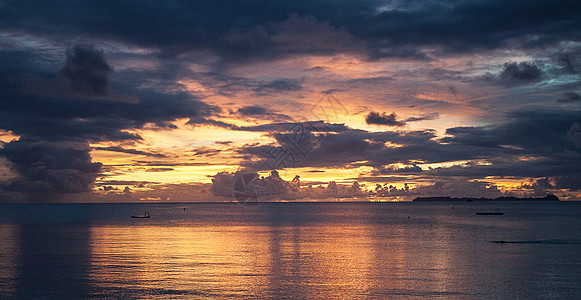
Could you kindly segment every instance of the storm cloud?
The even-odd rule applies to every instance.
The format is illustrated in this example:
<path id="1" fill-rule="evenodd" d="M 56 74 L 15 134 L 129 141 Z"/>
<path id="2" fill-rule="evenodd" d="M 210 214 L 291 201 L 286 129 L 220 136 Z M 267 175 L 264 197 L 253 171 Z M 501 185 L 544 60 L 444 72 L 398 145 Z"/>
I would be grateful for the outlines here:
<path id="1" fill-rule="evenodd" d="M 325 35 L 318 34 L 316 39 L 308 38 L 309 32 L 321 21 L 319 32 L 340 31 L 341 27 L 364 47 L 360 47 L 370 57 L 426 57 L 421 46 L 434 46 L 449 52 L 469 51 L 503 46 L 509 43 L 520 48 L 540 47 L 555 44 L 564 39 L 578 38 L 578 12 L 581 8 L 579 3 L 570 1 L 520 1 L 508 3 L 501 1 L 476 1 L 451 3 L 443 1 L 393 2 L 388 5 L 374 1 L 341 2 L 331 1 L 312 1 L 308 2 L 278 1 L 265 5 L 227 0 L 208 3 L 181 1 L 166 5 L 145 3 L 141 1 L 117 2 L 86 1 L 82 3 L 64 0 L 48 4 L 32 1 L 4 2 L 0 23 L 5 30 L 18 30 L 50 36 L 90 34 L 136 45 L 159 48 L 169 54 L 204 49 L 218 53 L 224 57 L 247 57 L 274 54 L 311 53 L 329 48 L 329 43 L 323 43 Z M 300 47 L 295 46 L 285 51 L 285 36 L 304 37 L 308 44 Z M 270 37 L 269 31 L 279 32 L 278 40 Z M 245 47 L 238 44 L 232 45 L 239 40 L 249 44 Z M 347 37 L 334 39 L 345 44 Z M 532 34 L 535 38 L 521 39 Z M 310 17 L 302 19 L 294 15 Z M 26 23 L 22 20 L 36 20 Z"/>
<path id="2" fill-rule="evenodd" d="M 149 90 L 133 90 L 138 101 L 133 103 L 120 101 L 106 97 L 112 68 L 106 61 L 102 50 L 97 50 L 91 46 L 84 45 L 74 47 L 68 50 L 65 65 L 60 72 L 68 81 L 72 90 L 79 93 L 71 95 L 66 89 L 47 92 L 39 91 L 32 94 L 25 89 L 25 81 L 30 85 L 31 80 L 24 76 L 25 72 L 4 72 L 0 73 L 2 93 L 0 97 L 0 128 L 7 130 L 18 136 L 17 140 L 4 144 L 0 154 L 6 157 L 19 177 L 2 184 L 6 190 L 33 193 L 39 190 L 56 193 L 86 192 L 99 174 L 101 164 L 92 162 L 89 143 L 103 141 L 117 142 L 130 140 L 137 141 L 142 140 L 139 135 L 125 130 L 140 128 L 150 123 L 159 128 L 173 128 L 171 121 L 180 118 L 194 118 L 211 114 L 219 110 L 204 103 L 185 93 L 162 93 Z M 100 148 L 104 150 L 165 157 L 161 154 L 154 154 L 117 147 Z M 3 61 L 12 69 L 18 70 L 17 62 Z M 59 79 L 56 70 L 50 79 L 58 86 Z M 34 77 L 32 81 L 48 80 Z"/>
<path id="3" fill-rule="evenodd" d="M 60 70 L 60 74 L 66 78 L 72 90 L 86 94 L 105 95 L 109 87 L 109 75 L 113 72 L 113 68 L 105 61 L 103 50 L 96 50 L 92 45 L 78 45 L 66 51 L 67 58 L 65 66 Z"/>
<path id="4" fill-rule="evenodd" d="M 93 163 L 89 154 L 90 149 L 86 143 L 58 143 L 20 139 L 16 141 L 6 144 L 0 152 L 14 164 L 14 168 L 23 177 L 12 181 L 5 186 L 6 190 L 31 193 L 43 192 L 56 193 L 67 193 L 88 191 L 101 169 L 101 163 Z"/>
<path id="5" fill-rule="evenodd" d="M 514 62 L 506 62 L 503 69 L 499 76 L 503 80 L 511 82 L 526 82 L 537 81 L 541 79 L 542 73 L 541 69 L 535 64 L 531 62 L 522 62 L 518 63 Z"/>

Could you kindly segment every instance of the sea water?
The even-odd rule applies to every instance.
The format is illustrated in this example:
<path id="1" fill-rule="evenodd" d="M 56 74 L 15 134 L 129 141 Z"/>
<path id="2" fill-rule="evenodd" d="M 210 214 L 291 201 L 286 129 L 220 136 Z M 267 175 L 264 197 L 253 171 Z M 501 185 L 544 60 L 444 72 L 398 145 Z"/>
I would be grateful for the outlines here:
<path id="1" fill-rule="evenodd" d="M 217 299 L 240 298 L 276 299 L 356 299 L 377 298 L 508 299 L 581 299 L 581 202 L 470 203 L 450 202 L 446 203 L 262 203 L 256 206 L 243 206 L 237 203 L 193 204 L 0 204 L 0 298 L 5 299 Z M 502 210 L 503 215 L 482 216 L 475 213 Z M 148 219 L 131 218 L 131 215 L 143 215 L 146 210 L 152 216 Z"/>

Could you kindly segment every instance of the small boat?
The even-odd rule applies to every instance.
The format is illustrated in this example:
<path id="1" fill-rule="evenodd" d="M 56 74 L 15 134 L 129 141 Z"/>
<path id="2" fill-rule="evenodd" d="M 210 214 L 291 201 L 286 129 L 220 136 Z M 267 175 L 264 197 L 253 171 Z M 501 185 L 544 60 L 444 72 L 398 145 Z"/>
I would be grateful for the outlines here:
<path id="1" fill-rule="evenodd" d="M 140 215 L 136 216 L 134 215 L 130 217 L 132 218 L 150 218 L 149 212 L 145 212 L 144 215 Z"/>

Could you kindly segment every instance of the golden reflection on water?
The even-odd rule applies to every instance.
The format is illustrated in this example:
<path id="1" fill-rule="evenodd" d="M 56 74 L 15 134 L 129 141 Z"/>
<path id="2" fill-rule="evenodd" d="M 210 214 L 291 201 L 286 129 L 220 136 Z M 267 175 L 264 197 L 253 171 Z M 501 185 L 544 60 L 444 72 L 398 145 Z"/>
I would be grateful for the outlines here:
<path id="1" fill-rule="evenodd" d="M 214 227 L 188 227 L 142 226 L 114 227 L 105 226 L 92 228 L 93 241 L 91 246 L 94 282 L 109 283 L 111 288 L 122 284 L 134 290 L 149 292 L 153 295 L 159 292 L 191 293 L 195 295 L 210 296 L 223 290 L 226 284 L 233 293 L 255 293 L 254 288 L 265 286 L 260 277 L 252 276 L 264 273 L 265 262 L 256 258 L 265 256 L 264 250 L 268 249 L 263 240 L 243 233 L 254 228 L 240 227 L 233 227 L 228 230 L 221 230 Z"/>
<path id="2" fill-rule="evenodd" d="M 18 230 L 17 225 L 9 224 L 0 224 L 0 291 L 2 291 L 2 295 L 0 297 L 9 297 L 15 290 L 16 280 L 18 271 L 19 252 L 17 240 L 18 240 Z"/>
<path id="3" fill-rule="evenodd" d="M 91 276 L 90 281 L 97 283 L 106 290 L 113 290 L 119 286 L 126 286 L 128 292 L 139 292 L 149 294 L 152 298 L 157 294 L 187 294 L 197 297 L 232 297 L 253 295 L 259 297 L 272 297 L 288 294 L 319 298 L 353 298 L 365 293 L 374 282 L 367 279 L 375 276 L 374 262 L 378 257 L 370 236 L 370 230 L 364 226 L 319 226 L 230 226 L 226 225 L 212 226 L 96 226 L 91 229 L 92 243 Z M 385 258 L 385 254 L 379 254 L 379 258 Z"/>
<path id="4" fill-rule="evenodd" d="M 481 218 L 475 215 L 475 208 L 467 204 L 462 207 L 395 205 L 274 205 L 255 208 L 243 208 L 231 205 L 203 205 L 187 211 L 170 206 L 152 206 L 152 219 L 132 220 L 129 211 L 121 211 L 118 218 L 112 206 L 102 207 L 101 214 L 114 215 L 109 219 L 95 222 L 39 223 L 12 225 L 0 224 L 0 298 L 45 299 L 120 299 L 135 298 L 158 299 L 209 299 L 242 298 L 272 299 L 291 298 L 305 299 L 410 298 L 476 299 L 487 298 L 530 298 L 535 295 L 564 295 L 566 299 L 575 299 L 567 291 L 575 288 L 578 276 L 578 242 L 579 214 L 562 214 L 556 217 L 543 213 L 518 215 L 519 205 L 507 206 L 507 216 L 502 218 Z M 573 241 L 568 244 L 501 244 L 489 242 L 496 239 L 523 241 Z M 546 253 L 548 246 L 555 252 Z M 548 221 L 528 221 L 542 218 Z"/>

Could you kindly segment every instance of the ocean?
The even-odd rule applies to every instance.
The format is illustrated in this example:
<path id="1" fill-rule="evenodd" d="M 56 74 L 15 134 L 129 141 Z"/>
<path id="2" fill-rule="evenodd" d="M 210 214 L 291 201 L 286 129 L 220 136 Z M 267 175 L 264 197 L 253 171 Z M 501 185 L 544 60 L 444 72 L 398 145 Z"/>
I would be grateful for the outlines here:
<path id="1" fill-rule="evenodd" d="M 243 206 L 237 203 L 153 204 L 0 204 L 0 299 L 344 299 L 581 299 L 581 202 L 479 202 L 409 203 L 262 203 L 256 206 Z M 504 215 L 477 215 L 476 212 L 491 212 L 501 210 Z M 148 211 L 151 218 L 130 218 Z"/>

